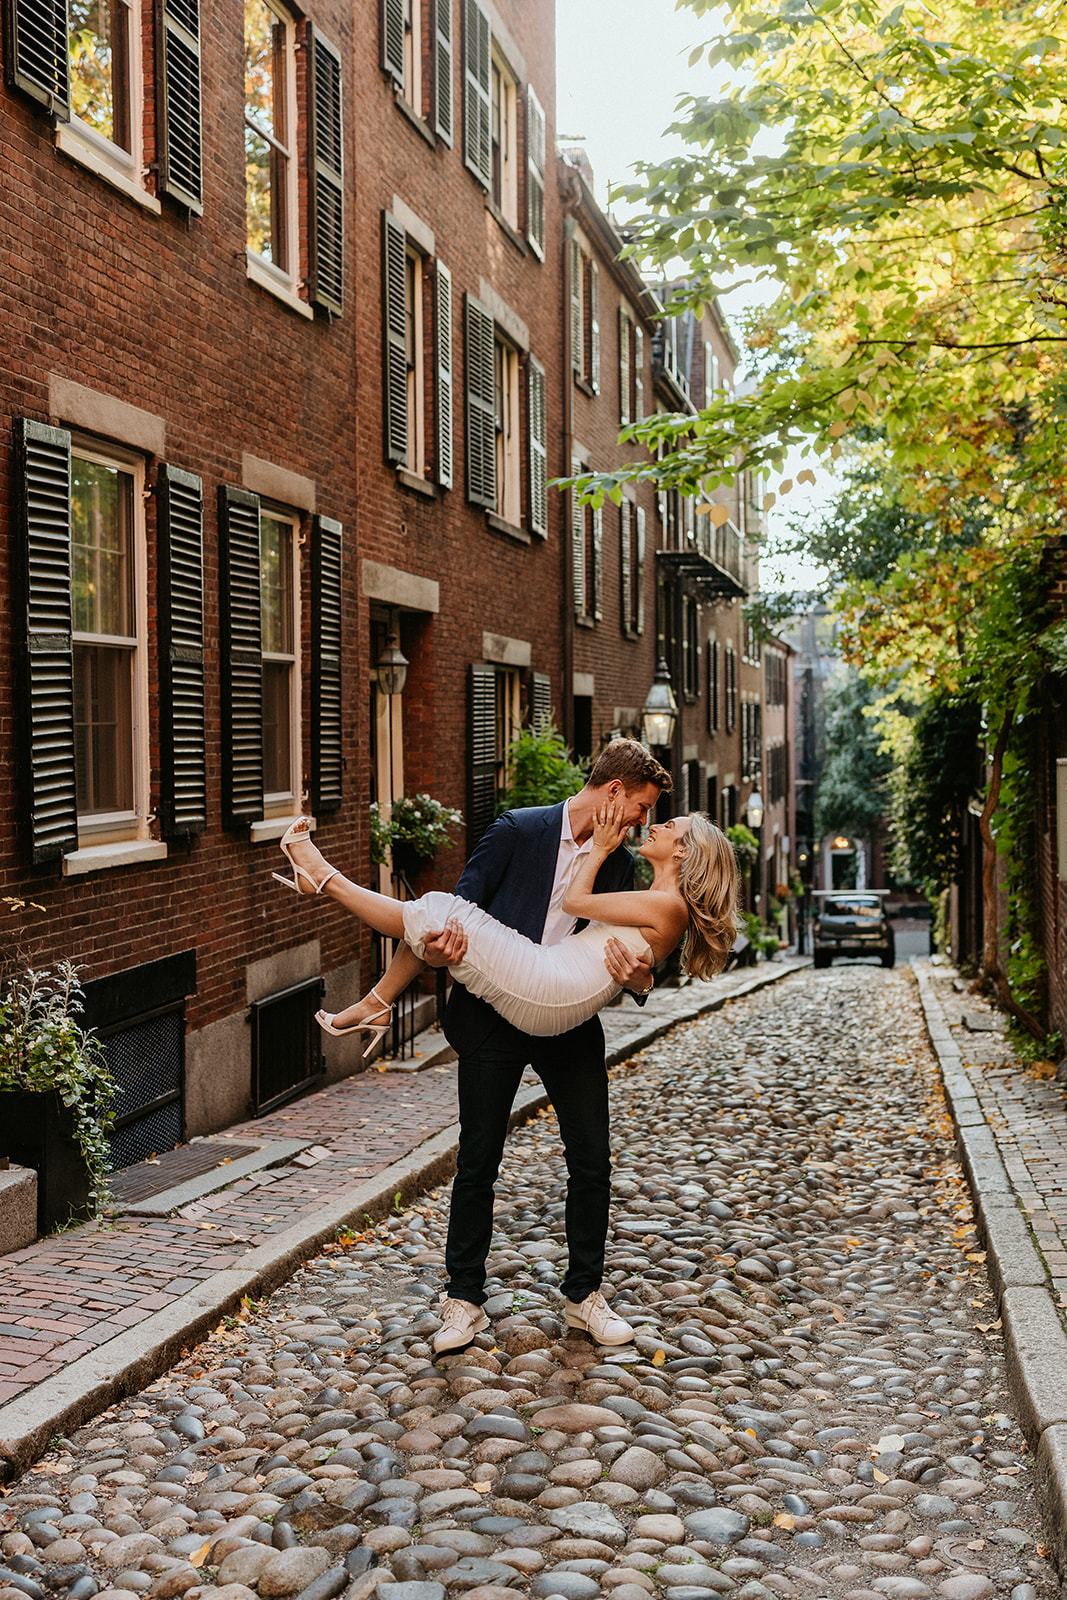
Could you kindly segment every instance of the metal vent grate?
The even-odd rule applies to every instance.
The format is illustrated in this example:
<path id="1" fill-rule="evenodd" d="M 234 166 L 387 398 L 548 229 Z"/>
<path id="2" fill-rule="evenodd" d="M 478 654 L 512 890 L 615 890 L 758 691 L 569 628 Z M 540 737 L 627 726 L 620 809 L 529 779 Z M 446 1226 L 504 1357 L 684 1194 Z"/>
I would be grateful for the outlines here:
<path id="1" fill-rule="evenodd" d="M 115 1123 L 111 1134 L 112 1170 L 124 1169 L 155 1153 L 172 1149 L 182 1139 L 183 1125 L 182 1091 L 184 1044 L 184 1006 L 180 1006 L 124 1024 L 110 1032 L 103 1032 L 101 1042 L 105 1057 L 119 1087 Z"/>
<path id="2" fill-rule="evenodd" d="M 263 1114 L 301 1093 L 323 1075 L 320 1031 L 314 1019 L 323 997 L 323 980 L 317 977 L 253 1003 L 249 1013 L 252 1029 L 252 1107 L 254 1116 Z"/>

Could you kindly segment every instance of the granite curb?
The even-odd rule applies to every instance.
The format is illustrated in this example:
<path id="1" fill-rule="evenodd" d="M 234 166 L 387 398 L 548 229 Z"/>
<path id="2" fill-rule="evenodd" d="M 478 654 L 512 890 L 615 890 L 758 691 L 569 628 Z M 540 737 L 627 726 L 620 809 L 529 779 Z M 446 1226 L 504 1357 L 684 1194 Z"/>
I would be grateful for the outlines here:
<path id="1" fill-rule="evenodd" d="M 929 963 L 914 957 L 911 964 L 917 980 L 927 1031 L 936 1054 L 962 1162 L 971 1190 L 979 1235 L 987 1254 L 987 1269 L 997 1298 L 1004 1336 L 1007 1379 L 1026 1439 L 1034 1451 L 1038 1499 L 1050 1551 L 1061 1576 L 1067 1575 L 1067 1335 L 1050 1289 L 1048 1276 L 990 1126 L 961 1063 L 960 1053 L 931 982 Z"/>
<path id="2" fill-rule="evenodd" d="M 54 1437 L 76 1428 L 118 1400 L 152 1382 L 247 1297 L 256 1298 L 275 1289 L 346 1227 L 383 1217 L 399 1201 L 409 1201 L 453 1176 L 458 1148 L 459 1124 L 454 1122 L 364 1183 L 352 1186 L 296 1224 L 244 1256 L 238 1264 L 211 1276 L 164 1308 L 0 1407 L 0 1481 L 10 1481 L 42 1454 Z M 788 965 L 767 964 L 727 994 L 707 996 L 647 1020 L 608 1047 L 608 1065 L 618 1065 L 680 1023 L 692 1020 L 780 980 L 809 963 L 793 962 Z M 509 1124 L 513 1128 L 530 1119 L 550 1103 L 540 1083 L 520 1088 Z"/>

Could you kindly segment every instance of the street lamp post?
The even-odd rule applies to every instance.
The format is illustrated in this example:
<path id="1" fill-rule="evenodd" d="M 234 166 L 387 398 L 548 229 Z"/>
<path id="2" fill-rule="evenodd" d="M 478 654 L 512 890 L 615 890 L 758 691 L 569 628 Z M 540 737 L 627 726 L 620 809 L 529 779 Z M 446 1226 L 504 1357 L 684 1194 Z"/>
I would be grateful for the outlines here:
<path id="1" fill-rule="evenodd" d="M 753 910 L 759 915 L 762 890 L 762 828 L 764 816 L 764 803 L 758 789 L 754 787 L 746 805 L 746 823 L 757 839 L 757 854 L 752 877 Z"/>

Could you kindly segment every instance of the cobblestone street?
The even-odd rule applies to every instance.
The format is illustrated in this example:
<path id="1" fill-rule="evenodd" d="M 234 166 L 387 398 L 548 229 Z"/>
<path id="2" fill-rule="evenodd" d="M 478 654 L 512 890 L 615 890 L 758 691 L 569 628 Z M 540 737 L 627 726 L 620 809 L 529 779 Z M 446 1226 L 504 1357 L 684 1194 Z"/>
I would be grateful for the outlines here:
<path id="1" fill-rule="evenodd" d="M 467 1350 L 434 1362 L 429 1343 L 440 1286 L 447 1190 L 337 1243 L 265 1303 L 247 1306 L 166 1376 L 64 1440 L 10 1489 L 0 1511 L 0 1600 L 74 1599 L 251 1600 L 258 1596 L 363 1600 L 388 1583 L 392 1600 L 504 1600 L 517 1592 L 566 1600 L 793 1596 L 912 1600 L 1034 1600 L 1058 1592 L 1037 1523 L 1027 1448 L 1011 1412 L 993 1303 L 911 972 L 855 965 L 805 972 L 669 1033 L 613 1073 L 615 1199 L 605 1293 L 637 1330 L 635 1344 L 607 1352 L 561 1330 L 563 1159 L 550 1113 L 512 1135 L 499 1187 L 488 1309 L 494 1326 Z"/>

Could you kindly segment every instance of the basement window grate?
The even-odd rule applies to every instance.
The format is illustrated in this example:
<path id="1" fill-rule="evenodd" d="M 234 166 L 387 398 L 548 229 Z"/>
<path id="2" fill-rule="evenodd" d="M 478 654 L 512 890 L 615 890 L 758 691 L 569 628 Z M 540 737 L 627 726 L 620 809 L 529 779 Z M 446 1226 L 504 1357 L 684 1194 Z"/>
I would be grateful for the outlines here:
<path id="1" fill-rule="evenodd" d="M 314 1016 L 322 1003 L 324 988 L 322 977 L 316 977 L 252 1003 L 249 1014 L 252 1030 L 252 1064 L 251 1083 L 253 1116 L 262 1115 L 302 1093 L 323 1078 L 321 1033 Z"/>

